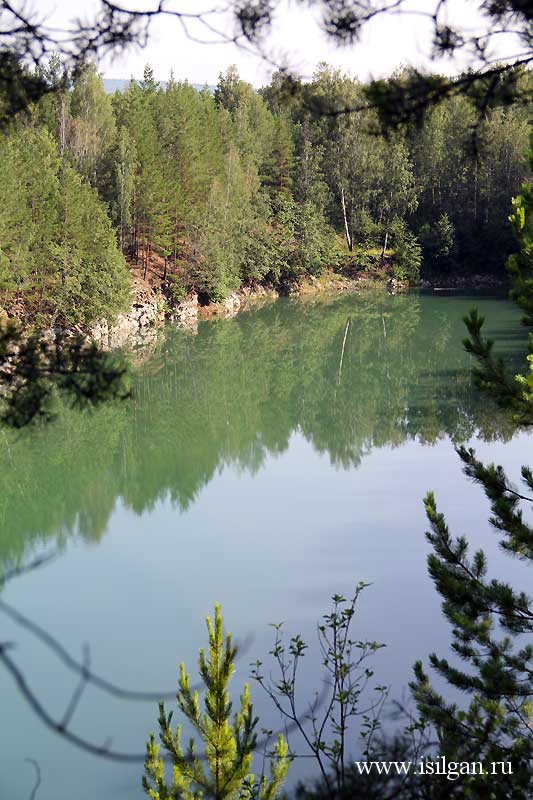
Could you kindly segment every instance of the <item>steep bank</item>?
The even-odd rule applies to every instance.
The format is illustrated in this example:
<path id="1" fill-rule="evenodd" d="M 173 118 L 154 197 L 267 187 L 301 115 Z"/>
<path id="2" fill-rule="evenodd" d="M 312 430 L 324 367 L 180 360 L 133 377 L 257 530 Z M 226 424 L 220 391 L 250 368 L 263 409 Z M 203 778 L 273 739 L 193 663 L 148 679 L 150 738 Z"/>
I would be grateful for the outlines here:
<path id="1" fill-rule="evenodd" d="M 127 313 L 120 314 L 113 323 L 102 321 L 91 327 L 89 334 L 92 339 L 103 347 L 110 348 L 145 343 L 156 337 L 158 328 L 167 322 L 194 332 L 200 320 L 205 319 L 232 317 L 245 309 L 258 307 L 282 297 L 311 297 L 323 294 L 358 293 L 370 289 L 386 289 L 391 293 L 407 290 L 408 285 L 394 279 L 393 260 L 388 258 L 382 266 L 371 269 L 349 269 L 341 273 L 328 269 L 319 277 L 308 276 L 298 281 L 286 282 L 277 286 L 267 285 L 243 286 L 218 302 L 206 301 L 195 291 L 190 292 L 181 302 L 173 304 L 163 281 L 151 279 L 146 280 L 140 271 L 132 271 L 133 297 L 131 308 Z M 436 276 L 431 279 L 421 279 L 417 288 L 428 289 L 502 288 L 503 282 L 492 277 L 463 274 L 454 280 L 448 276 Z"/>
<path id="2" fill-rule="evenodd" d="M 158 329 L 165 324 L 174 324 L 189 330 L 195 330 L 199 320 L 220 317 L 232 317 L 245 308 L 256 307 L 285 296 L 294 297 L 315 295 L 325 293 L 357 292 L 361 287 L 368 284 L 368 276 L 364 279 L 344 276 L 328 270 L 319 278 L 307 278 L 299 282 L 286 283 L 276 287 L 260 285 L 244 286 L 219 302 L 207 302 L 195 291 L 191 291 L 180 303 L 173 303 L 163 282 L 144 279 L 140 271 L 131 270 L 131 300 L 129 309 L 117 315 L 112 319 L 102 319 L 88 326 L 77 325 L 67 329 L 70 334 L 86 336 L 104 349 L 110 349 L 147 343 L 156 338 Z M 0 325 L 13 321 L 20 328 L 28 332 L 34 327 L 28 325 L 24 307 L 21 303 L 4 308 L 0 307 Z M 50 321 L 41 326 L 42 335 L 52 341 L 58 327 Z"/>
<path id="3" fill-rule="evenodd" d="M 173 324 L 192 332 L 196 331 L 198 323 L 202 319 L 225 318 L 232 317 L 246 309 L 259 307 L 281 297 L 310 298 L 324 294 L 358 293 L 365 290 L 386 289 L 391 293 L 408 289 L 407 285 L 396 281 L 393 276 L 392 263 L 386 263 L 382 268 L 370 270 L 348 270 L 342 274 L 328 269 L 319 277 L 309 276 L 299 281 L 287 282 L 277 286 L 267 285 L 244 286 L 219 302 L 205 302 L 196 291 L 192 291 L 179 303 L 173 305 L 163 283 L 143 279 L 141 271 L 132 270 L 131 304 L 128 311 L 117 315 L 114 320 L 100 320 L 88 328 L 74 327 L 71 333 L 86 335 L 104 349 L 114 349 L 126 346 L 144 345 L 156 340 L 159 328 L 166 324 Z M 495 289 L 504 287 L 503 281 L 485 276 L 461 275 L 455 280 L 445 276 L 436 276 L 431 279 L 421 279 L 417 288 L 438 290 L 476 288 Z M 24 315 L 20 313 L 8 313 L 0 307 L 0 323 L 13 319 L 24 328 Z M 44 329 L 44 336 L 54 336 L 54 328 Z"/>
<path id="4" fill-rule="evenodd" d="M 282 297 L 308 297 L 324 294 L 356 293 L 365 288 L 380 286 L 384 287 L 390 279 L 389 274 L 378 277 L 362 274 L 358 276 L 348 276 L 328 271 L 318 278 L 311 277 L 301 281 L 277 286 L 244 286 L 219 302 L 203 302 L 197 292 L 190 292 L 182 302 L 172 305 L 162 287 L 156 288 L 136 274 L 133 278 L 133 301 L 129 311 L 119 315 L 113 323 L 103 320 L 92 326 L 88 332 L 91 339 L 106 349 L 145 343 L 157 335 L 157 329 L 167 322 L 194 332 L 200 319 L 233 317 L 245 308 L 258 307 Z"/>
<path id="5" fill-rule="evenodd" d="M 156 329 L 166 322 L 164 296 L 139 277 L 134 275 L 132 279 L 132 303 L 128 312 L 119 314 L 113 322 L 106 320 L 101 320 L 91 327 L 88 332 L 90 338 L 102 347 L 112 349 L 127 345 L 133 345 L 146 342 L 151 336 L 156 336 Z"/>

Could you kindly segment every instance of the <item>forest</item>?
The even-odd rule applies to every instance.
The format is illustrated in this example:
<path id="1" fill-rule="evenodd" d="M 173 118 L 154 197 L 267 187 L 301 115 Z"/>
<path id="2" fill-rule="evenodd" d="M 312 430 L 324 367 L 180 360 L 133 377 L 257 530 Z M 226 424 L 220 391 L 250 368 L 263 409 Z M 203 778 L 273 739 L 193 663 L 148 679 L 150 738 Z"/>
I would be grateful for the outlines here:
<path id="1" fill-rule="evenodd" d="M 533 4 L 528 0 L 228 0 L 222 13 L 199 0 L 157 0 L 129 8 L 128 0 L 72 3 L 70 22 L 20 0 L 0 0 L 0 686 L 5 734 L 0 751 L 0 797 L 49 800 L 106 798 L 172 800 L 532 800 L 533 790 L 533 607 L 528 570 L 533 562 L 533 469 L 528 465 L 533 404 L 533 312 Z M 279 300 L 252 304 L 234 317 L 206 307 L 190 327 L 170 324 L 114 351 L 112 337 L 96 336 L 155 296 L 156 315 L 176 323 L 188 305 L 232 304 L 238 291 Z M 311 18 L 336 51 L 349 74 L 323 63 L 304 32 Z M 121 74 L 137 76 L 110 93 L 100 71 L 135 45 L 148 51 L 121 64 Z M 363 64 L 366 30 L 381 18 L 376 47 Z M 213 72 L 194 66 L 191 43 L 202 43 Z M 167 35 L 168 59 L 162 63 L 148 41 L 162 50 L 157 19 Z M 276 59 L 285 32 L 295 33 L 286 62 Z M 232 52 L 222 65 L 215 58 L 213 35 Z M 307 50 L 312 60 L 306 79 L 294 64 Z M 248 71 L 242 48 L 269 70 Z M 263 87 L 243 81 L 233 59 Z M 186 74 L 207 82 L 203 88 L 180 79 Z M 351 291 L 327 295 L 334 282 Z"/>
<path id="2" fill-rule="evenodd" d="M 220 300 L 243 285 L 267 284 L 278 287 L 327 270 L 370 271 L 390 255 L 394 277 L 414 285 L 422 277 L 491 274 L 504 278 L 504 260 L 515 249 L 509 203 L 530 173 L 526 153 L 532 109 L 530 100 L 486 107 L 481 118 L 474 100 L 464 92 L 426 110 L 423 118 L 383 130 L 377 109 L 345 113 L 363 100 L 363 84 L 323 64 L 308 83 L 293 82 L 289 90 L 280 72 L 259 92 L 240 78 L 234 66 L 221 75 L 215 89 L 197 89 L 172 77 L 166 84 L 158 83 L 148 65 L 141 81 L 131 80 L 125 91 L 107 95 L 95 66 L 89 63 L 69 74 L 55 56 L 38 73 L 50 90 L 0 134 L 0 304 L 6 314 L 30 325 L 87 326 L 129 307 L 131 269 L 162 289 L 170 305 L 176 305 L 195 289 L 203 303 Z M 531 72 L 517 66 L 514 82 L 526 88 L 516 96 L 531 97 Z M 404 78 L 401 72 L 392 76 L 396 84 Z"/>

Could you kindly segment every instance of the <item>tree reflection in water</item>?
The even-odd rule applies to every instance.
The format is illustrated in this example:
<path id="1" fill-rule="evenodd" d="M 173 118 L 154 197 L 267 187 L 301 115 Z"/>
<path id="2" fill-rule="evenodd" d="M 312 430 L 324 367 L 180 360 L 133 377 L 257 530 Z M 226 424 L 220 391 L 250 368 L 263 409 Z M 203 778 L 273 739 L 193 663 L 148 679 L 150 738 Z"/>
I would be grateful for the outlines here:
<path id="1" fill-rule="evenodd" d="M 473 389 L 468 359 L 461 347 L 464 315 L 474 302 L 491 308 L 487 316 L 508 333 L 506 357 L 523 344 L 513 331 L 519 330 L 517 315 L 504 301 L 410 295 L 392 297 L 380 294 L 305 301 L 281 301 L 232 319 L 201 323 L 196 335 L 167 328 L 154 351 L 134 372 L 134 399 L 87 414 L 65 411 L 53 425 L 14 436 L 3 434 L 0 449 L 0 562 L 15 564 L 33 545 L 49 539 L 60 546 L 72 534 L 94 541 L 102 537 L 118 500 L 138 513 L 151 509 L 158 500 L 169 498 L 178 510 L 186 510 L 217 471 L 229 465 L 254 473 L 260 470 L 267 456 L 285 451 L 294 432 L 300 432 L 318 452 L 327 454 L 335 466 L 353 469 L 373 448 L 396 447 L 411 439 L 430 444 L 446 436 L 458 444 L 475 435 L 483 439 L 509 438 L 513 432 L 511 423 Z"/>

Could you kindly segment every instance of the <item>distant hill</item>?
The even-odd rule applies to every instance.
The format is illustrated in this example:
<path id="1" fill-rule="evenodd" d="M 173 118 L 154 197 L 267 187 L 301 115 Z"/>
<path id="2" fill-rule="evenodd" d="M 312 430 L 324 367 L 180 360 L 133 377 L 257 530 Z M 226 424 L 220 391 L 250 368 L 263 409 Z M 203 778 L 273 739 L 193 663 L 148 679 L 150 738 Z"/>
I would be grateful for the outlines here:
<path id="1" fill-rule="evenodd" d="M 121 92 L 125 90 L 130 82 L 130 79 L 114 79 L 104 78 L 103 81 L 105 90 L 107 94 L 111 94 L 117 91 Z M 200 84 L 191 84 L 195 89 L 200 90 L 206 87 Z M 166 87 L 169 81 L 160 81 L 159 83 L 164 87 Z M 214 86 L 208 85 L 207 87 L 209 91 L 214 92 L 215 88 Z"/>

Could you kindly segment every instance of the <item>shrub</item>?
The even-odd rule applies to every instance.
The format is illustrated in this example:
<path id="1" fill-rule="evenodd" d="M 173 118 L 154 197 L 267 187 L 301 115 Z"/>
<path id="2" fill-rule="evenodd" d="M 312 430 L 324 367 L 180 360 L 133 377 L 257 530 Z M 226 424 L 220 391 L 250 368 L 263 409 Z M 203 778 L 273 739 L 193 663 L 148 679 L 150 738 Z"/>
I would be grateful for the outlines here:
<path id="1" fill-rule="evenodd" d="M 172 273 L 167 276 L 168 288 L 168 293 L 170 301 L 173 306 L 179 305 L 185 298 L 187 294 L 187 288 L 182 277 L 182 276 Z"/>
<path id="2" fill-rule="evenodd" d="M 402 281 L 407 281 L 411 284 L 416 283 L 419 279 L 422 260 L 422 249 L 416 235 L 409 230 L 403 220 L 395 220 L 391 227 L 391 231 L 394 247 L 394 264 L 393 269 L 395 278 Z"/>
<path id="3" fill-rule="evenodd" d="M 435 264 L 439 269 L 450 270 L 454 267 L 456 258 L 455 228 L 453 224 L 450 220 L 447 213 L 443 213 L 433 225 L 426 224 L 421 227 L 419 231 L 419 237 L 423 252 L 424 257 L 424 261 L 431 265 Z"/>

